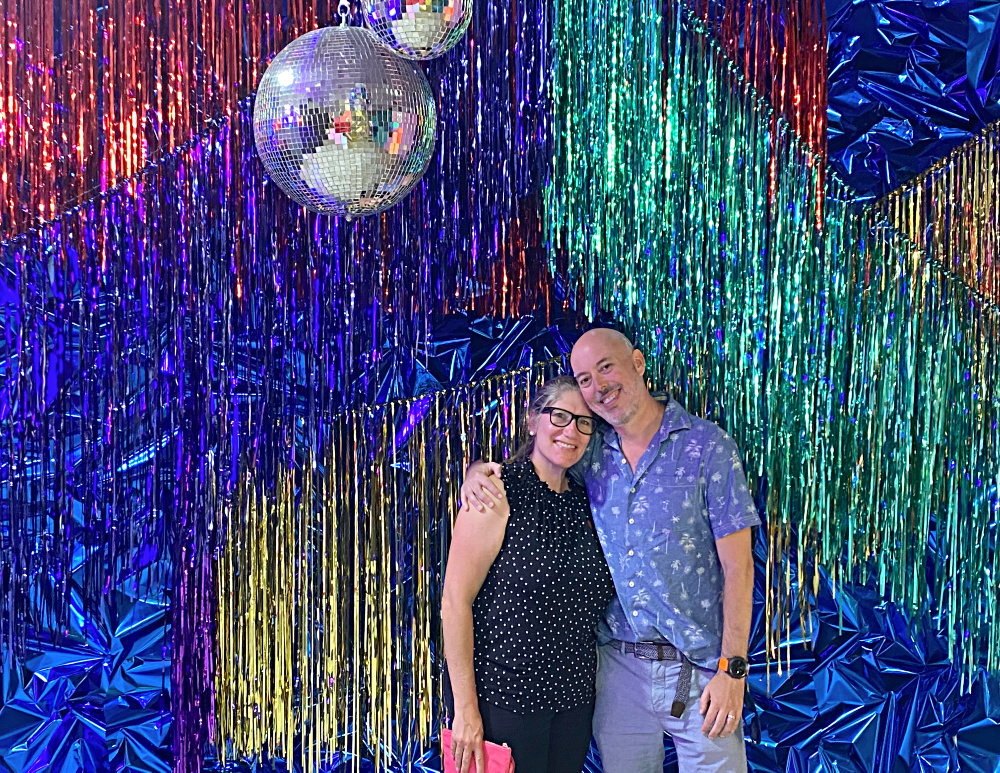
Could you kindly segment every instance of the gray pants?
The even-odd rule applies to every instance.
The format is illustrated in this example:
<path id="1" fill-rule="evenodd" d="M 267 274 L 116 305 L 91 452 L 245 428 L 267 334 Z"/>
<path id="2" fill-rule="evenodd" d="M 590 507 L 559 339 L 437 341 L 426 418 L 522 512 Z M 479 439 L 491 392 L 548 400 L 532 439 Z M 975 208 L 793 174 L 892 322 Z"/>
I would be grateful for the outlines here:
<path id="1" fill-rule="evenodd" d="M 679 661 L 654 661 L 641 659 L 608 646 L 600 646 L 598 650 L 597 690 L 593 729 L 605 773 L 662 773 L 664 760 L 663 732 L 668 733 L 673 739 L 677 752 L 680 773 L 746 773 L 747 765 L 742 728 L 724 738 L 711 739 L 700 730 L 704 717 L 698 712 L 701 694 L 712 675 L 695 667 L 692 679 L 691 695 L 681 718 L 673 718 L 670 713 L 681 665 Z"/>

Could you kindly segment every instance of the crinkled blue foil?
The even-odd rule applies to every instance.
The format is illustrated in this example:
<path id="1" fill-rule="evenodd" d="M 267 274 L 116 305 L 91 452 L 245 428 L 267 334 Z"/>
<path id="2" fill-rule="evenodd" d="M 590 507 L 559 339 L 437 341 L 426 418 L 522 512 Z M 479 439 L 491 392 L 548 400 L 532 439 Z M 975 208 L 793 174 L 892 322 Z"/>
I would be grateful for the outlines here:
<path id="1" fill-rule="evenodd" d="M 55 577 L 38 578 L 28 617 L 30 624 L 28 652 L 20 660 L 5 650 L 0 688 L 0 771 L 169 771 L 171 766 L 169 693 L 170 687 L 170 643 L 167 556 L 161 554 L 163 541 L 153 528 L 148 543 L 136 546 L 124 565 L 130 568 L 113 587 L 96 594 L 87 587 L 101 572 L 98 555 L 81 540 L 77 545 L 71 583 L 70 627 L 61 638 L 53 639 L 46 627 L 51 622 Z M 528 366 L 568 351 L 578 332 L 555 315 L 549 323 L 530 314 L 517 319 L 500 319 L 456 313 L 434 318 L 412 348 L 393 348 L 385 341 L 376 374 L 380 400 L 395 399 L 479 380 L 493 373 Z M 436 759 L 436 751 L 410 750 L 414 761 Z M 0 547 L 8 548 L 10 535 L 4 534 Z M 142 459 L 124 460 L 124 465 L 143 463 Z M 76 501 L 73 510 L 79 516 L 83 505 Z M 77 518 L 78 535 L 82 533 L 83 521 Z M 134 517 L 149 520 L 149 512 Z"/>
<path id="2" fill-rule="evenodd" d="M 962 690 L 958 673 L 947 658 L 946 641 L 926 625 L 912 625 L 893 603 L 884 603 L 873 588 L 849 584 L 837 588 L 836 599 L 824 573 L 816 607 L 802 629 L 798 608 L 791 609 L 790 648 L 782 647 L 783 674 L 772 663 L 769 679 L 765 665 L 763 603 L 764 542 L 758 539 L 756 553 L 757 577 L 750 649 L 752 667 L 749 682 L 757 712 L 745 711 L 744 731 L 749 740 L 755 720 L 759 724 L 760 742 L 747 742 L 748 768 L 756 773 L 967 773 L 998 773 L 1000 764 L 1000 680 L 979 670 L 970 689 Z M 668 740 L 664 771 L 677 771 L 676 754 Z M 599 753 L 592 748 L 585 770 L 589 773 L 601 771 Z"/>
<path id="3" fill-rule="evenodd" d="M 974 135 L 984 125 L 1000 118 L 1000 0 L 877 0 L 870 2 L 833 1 L 826 4 L 829 29 L 828 84 L 829 88 L 828 141 L 830 164 L 863 197 L 878 198 L 918 174 Z"/>
<path id="4" fill-rule="evenodd" d="M 133 769 L 162 758 L 188 773 L 199 765 L 211 718 L 211 560 L 218 531 L 212 528 L 207 496 L 234 487 L 241 453 L 260 447 L 260 468 L 274 472 L 287 418 L 404 397 L 532 361 L 523 344 L 537 341 L 540 354 L 558 349 L 558 336 L 546 332 L 566 306 L 549 276 L 538 220 L 548 164 L 545 4 L 537 0 L 512 7 L 478 2 L 470 34 L 453 52 L 425 65 L 440 115 L 435 158 L 414 192 L 390 213 L 353 224 L 305 215 L 267 180 L 253 145 L 247 100 L 227 117 L 206 117 L 207 130 L 142 172 L 131 186 L 112 189 L 44 226 L 0 244 L 0 377 L 0 503 L 1 563 L 0 596 L 12 613 L 0 619 L 0 629 L 68 627 L 60 578 L 48 579 L 38 566 L 63 565 L 75 547 L 100 554 L 74 589 L 87 616 L 112 631 L 126 608 L 103 609 L 136 557 L 116 565 L 132 535 L 152 530 L 156 549 L 169 551 L 169 571 L 153 593 L 170 596 L 173 618 L 156 645 L 157 655 L 141 654 L 141 671 L 168 666 L 172 716 L 161 706 L 153 716 L 148 694 L 122 698 L 112 687 L 87 693 L 87 700 L 110 711 L 94 731 L 109 745 L 103 757 L 90 746 L 86 759 L 22 739 L 0 745 L 0 758 L 21 754 L 17 767 Z M 243 18 L 291 31 L 329 22 L 337 5 L 314 8 L 282 3 Z M 68 500 L 85 514 L 72 530 L 52 515 Z M 104 663 L 128 662 L 133 653 L 99 638 Z M 101 23 L 131 24 L 124 7 L 105 7 Z M 54 614 L 44 615 L 27 601 L 28 587 L 37 587 Z M 2 693 L 14 690 L 26 661 L 12 662 Z M 48 20 L 59 35 L 75 24 L 71 13 Z M 199 4 L 179 3 L 163 20 L 182 19 Z M 207 4 L 204 19 L 221 18 L 225 4 Z M 178 469 L 191 488 L 163 484 Z M 64 705 L 51 713 L 51 726 L 63 729 Z M 57 645 L 40 640 L 41 662 Z M 255 56 L 252 41 L 232 57 Z M 50 549 L 38 549 L 35 534 L 50 542 Z M 205 80 L 218 75 L 206 61 Z M 44 444 L 58 435 L 56 453 Z M 248 423 L 252 414 L 266 429 Z"/>
<path id="5" fill-rule="evenodd" d="M 792 645 L 792 671 L 772 680 L 770 696 L 760 666 L 755 666 L 752 682 L 760 711 L 762 744 L 749 746 L 751 769 L 773 771 L 951 770 L 1000 771 L 1000 688 L 981 674 L 965 696 L 932 631 L 911 635 L 906 620 L 864 588 L 846 587 L 822 597 L 811 638 L 814 649 Z M 25 658 L 15 659 L 4 651 L 0 700 L 0 771 L 168 770 L 170 765 L 169 621 L 162 540 L 135 547 L 128 563 L 138 574 L 116 574 L 116 581 L 96 594 L 87 586 L 104 571 L 80 548 L 71 579 L 73 606 L 67 631 L 57 640 L 45 633 L 49 589 L 58 578 L 42 578 L 32 614 L 35 630 Z M 956 3 L 842 3 L 829 6 L 831 37 L 831 159 L 849 183 L 869 195 L 879 195 L 936 160 L 998 114 L 998 1 Z M 453 314 L 433 317 L 428 335 L 414 333 L 404 347 L 387 338 L 373 342 L 379 356 L 364 398 L 392 399 L 468 381 L 565 350 L 573 335 L 557 322 L 549 327 L 537 319 L 511 320 Z M 454 146 L 466 126 L 456 93 L 464 64 L 441 62 L 429 66 L 440 87 L 443 129 Z M 484 154 L 475 170 L 443 165 L 430 171 L 428 181 L 476 176 L 479 209 L 490 212 L 504 167 Z M 494 110 L 476 118 L 486 122 L 482 141 L 499 156 L 509 142 L 503 119 L 511 110 Z M 495 245 L 465 223 L 458 249 L 489 263 Z M 521 165 L 511 184 L 527 200 L 545 160 L 540 152 Z M 438 770 L 440 761 L 434 750 L 410 750 L 397 769 Z M 518 147 L 540 121 L 535 103 L 518 105 Z M 8 319 L 0 339 L 0 367 L 14 362 L 17 322 Z M 508 96 L 507 80 L 500 78 L 480 84 L 494 103 Z M 756 608 L 754 628 L 755 659 L 763 661 L 761 607 Z M 0 306 L 18 304 L 16 294 L 0 282 Z M 373 769 L 369 762 L 343 759 L 339 769 Z M 123 462 L 142 464 L 151 451 L 147 447 Z M 252 393 L 256 371 L 238 375 Z M 9 395 L 0 394 L 0 421 L 6 418 Z M 450 271 L 449 252 L 440 250 L 442 271 Z M 49 401 L 62 385 L 48 377 Z M 251 766 L 261 769 L 275 768 L 264 758 Z M 443 222 L 453 217 L 450 206 L 439 213 Z M 497 54 L 483 69 L 496 73 Z M 6 550 L 10 534 L 0 535 Z M 595 757 L 587 770 L 599 770 Z"/>
<path id="6" fill-rule="evenodd" d="M 71 581 L 70 626 L 55 637 L 44 627 L 52 608 L 49 593 L 54 584 L 39 580 L 30 613 L 35 624 L 24 657 L 18 658 L 5 648 L 2 653 L 2 692 L 0 696 L 0 772 L 82 771 L 100 773 L 115 770 L 158 773 L 170 771 L 169 653 L 168 608 L 165 580 L 170 574 L 156 545 L 138 545 L 132 558 L 134 571 L 106 590 L 98 607 L 86 603 L 84 576 L 99 569 L 93 565 L 96 558 L 80 544 L 76 552 Z"/>

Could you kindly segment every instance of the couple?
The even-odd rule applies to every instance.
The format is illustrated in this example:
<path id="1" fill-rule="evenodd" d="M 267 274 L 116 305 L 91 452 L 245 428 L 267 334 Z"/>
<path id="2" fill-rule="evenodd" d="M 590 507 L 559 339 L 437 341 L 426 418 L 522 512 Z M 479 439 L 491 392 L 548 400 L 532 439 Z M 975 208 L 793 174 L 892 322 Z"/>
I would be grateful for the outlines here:
<path id="1" fill-rule="evenodd" d="M 468 470 L 446 570 L 442 612 L 446 656 L 454 699 L 452 750 L 459 771 L 482 771 L 483 739 L 511 746 L 517 773 L 578 773 L 584 764 L 592 729 L 607 773 L 659 773 L 664 763 L 663 732 L 672 735 L 682 771 L 747 771 L 741 724 L 753 588 L 751 528 L 760 523 L 733 440 L 715 424 L 692 416 L 671 399 L 662 404 L 651 396 L 644 382 L 645 359 L 622 334 L 606 328 L 585 332 L 571 351 L 572 375 L 552 379 L 541 388 L 528 408 L 529 443 L 503 466 L 478 462 Z M 594 413 L 611 426 L 598 428 Z"/>

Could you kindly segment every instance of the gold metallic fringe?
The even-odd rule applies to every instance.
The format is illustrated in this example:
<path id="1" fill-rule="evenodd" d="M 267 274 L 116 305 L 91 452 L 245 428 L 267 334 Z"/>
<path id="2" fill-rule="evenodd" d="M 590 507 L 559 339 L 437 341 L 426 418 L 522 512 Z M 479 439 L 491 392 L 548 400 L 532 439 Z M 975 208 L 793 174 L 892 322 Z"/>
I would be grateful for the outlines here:
<path id="1" fill-rule="evenodd" d="M 1000 120 L 983 129 L 978 136 L 958 148 L 921 175 L 877 202 L 871 208 L 873 217 L 885 221 L 926 254 L 929 260 L 959 278 L 985 300 L 995 306 L 1000 304 L 1000 203 L 996 194 L 1000 187 Z"/>
<path id="2" fill-rule="evenodd" d="M 374 760 L 377 770 L 413 764 L 413 748 L 426 748 L 441 718 L 439 607 L 442 568 L 464 471 L 474 458 L 501 458 L 512 451 L 513 433 L 527 403 L 529 388 L 559 364 L 553 361 L 456 389 L 334 415 L 325 424 L 323 450 L 317 457 L 308 452 L 295 465 L 291 447 L 276 456 L 274 481 L 247 458 L 235 505 L 225 524 L 229 544 L 217 558 L 218 591 L 215 743 L 223 760 L 257 754 L 263 749 L 313 770 L 346 754 L 359 766 L 362 756 Z"/>

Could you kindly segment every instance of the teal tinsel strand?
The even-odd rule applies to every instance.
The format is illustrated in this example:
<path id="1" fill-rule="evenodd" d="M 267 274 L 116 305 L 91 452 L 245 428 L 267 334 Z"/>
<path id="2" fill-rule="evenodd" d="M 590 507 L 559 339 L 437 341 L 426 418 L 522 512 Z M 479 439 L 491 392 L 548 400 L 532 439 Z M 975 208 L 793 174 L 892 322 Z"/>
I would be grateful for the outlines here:
<path id="1" fill-rule="evenodd" d="M 948 633 L 953 655 L 972 669 L 982 659 L 998 668 L 997 553 L 989 544 L 997 499 L 982 482 L 998 480 L 997 310 L 902 234 L 918 204 L 900 200 L 891 212 L 863 211 L 744 80 L 699 24 L 673 4 L 661 20 L 654 4 L 613 2 L 580 15 L 571 3 L 557 0 L 553 89 L 556 124 L 555 172 L 547 193 L 549 238 L 555 260 L 562 250 L 585 287 L 589 313 L 611 313 L 650 356 L 650 380 L 671 389 L 690 409 L 723 422 L 744 451 L 752 486 L 768 478 L 767 517 L 773 540 L 768 608 L 772 647 L 776 645 L 790 605 L 786 576 L 797 579 L 801 605 L 806 605 L 813 557 L 839 580 L 875 578 L 884 594 L 908 608 L 915 619 L 933 609 Z M 928 541 L 935 540 L 933 600 L 927 581 Z M 961 240 L 935 230 L 933 248 Z"/>

